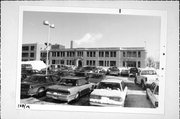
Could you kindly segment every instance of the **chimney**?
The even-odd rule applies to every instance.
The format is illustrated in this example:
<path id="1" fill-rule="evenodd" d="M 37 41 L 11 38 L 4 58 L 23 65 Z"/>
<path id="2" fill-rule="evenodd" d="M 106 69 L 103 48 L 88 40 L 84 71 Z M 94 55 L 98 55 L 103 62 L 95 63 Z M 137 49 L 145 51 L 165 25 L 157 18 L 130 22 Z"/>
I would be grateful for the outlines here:
<path id="1" fill-rule="evenodd" d="M 71 41 L 70 43 L 70 47 L 72 50 L 73 46 L 73 41 Z"/>

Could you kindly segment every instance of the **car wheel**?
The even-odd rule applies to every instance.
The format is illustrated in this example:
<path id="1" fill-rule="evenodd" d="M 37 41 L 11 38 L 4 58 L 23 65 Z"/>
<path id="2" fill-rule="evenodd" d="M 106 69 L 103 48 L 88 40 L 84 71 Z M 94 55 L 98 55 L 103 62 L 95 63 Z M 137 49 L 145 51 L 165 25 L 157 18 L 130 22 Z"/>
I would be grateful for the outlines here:
<path id="1" fill-rule="evenodd" d="M 146 87 L 143 81 L 142 80 L 141 85 L 142 89 L 145 90 L 146 88 Z"/>
<path id="2" fill-rule="evenodd" d="M 40 97 L 44 96 L 45 94 L 45 88 L 39 88 L 37 92 L 37 96 Z"/>
<path id="3" fill-rule="evenodd" d="M 137 84 L 137 78 L 135 76 L 134 83 Z"/>

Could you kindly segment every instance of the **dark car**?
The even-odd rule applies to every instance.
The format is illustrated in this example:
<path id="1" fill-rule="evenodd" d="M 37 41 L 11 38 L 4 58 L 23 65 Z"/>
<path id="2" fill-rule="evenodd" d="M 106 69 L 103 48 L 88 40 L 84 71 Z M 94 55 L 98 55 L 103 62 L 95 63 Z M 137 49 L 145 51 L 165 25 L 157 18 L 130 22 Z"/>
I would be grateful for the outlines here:
<path id="1" fill-rule="evenodd" d="M 47 90 L 46 95 L 49 99 L 50 98 L 63 101 L 70 102 L 74 100 L 78 100 L 80 97 L 89 93 L 94 89 L 95 85 L 94 83 L 90 83 L 87 78 L 88 77 L 79 77 L 73 76 L 75 77 L 69 76 L 65 77 L 63 77 L 62 80 L 61 80 L 55 85 L 49 86 Z"/>
<path id="2" fill-rule="evenodd" d="M 29 77 L 28 77 L 21 82 L 21 95 L 32 96 L 34 95 L 39 96 L 43 96 L 41 95 L 45 94 L 46 89 L 48 86 L 56 84 L 60 79 L 58 76 L 52 75 L 36 74 L 33 75 Z"/>
<path id="3" fill-rule="evenodd" d="M 107 74 L 112 75 L 118 75 L 116 76 L 120 75 L 120 69 L 119 71 L 118 67 L 110 67 L 109 69 L 108 67 Z"/>
<path id="4" fill-rule="evenodd" d="M 74 73 L 75 73 L 76 76 L 86 76 L 84 77 L 91 75 L 92 73 L 96 73 L 98 69 L 96 67 L 92 66 L 84 66 L 86 67 L 77 68 Z"/>
<path id="5" fill-rule="evenodd" d="M 136 77 L 137 73 L 138 75 L 139 69 L 135 67 L 134 67 L 133 67 L 129 69 L 129 77 Z"/>

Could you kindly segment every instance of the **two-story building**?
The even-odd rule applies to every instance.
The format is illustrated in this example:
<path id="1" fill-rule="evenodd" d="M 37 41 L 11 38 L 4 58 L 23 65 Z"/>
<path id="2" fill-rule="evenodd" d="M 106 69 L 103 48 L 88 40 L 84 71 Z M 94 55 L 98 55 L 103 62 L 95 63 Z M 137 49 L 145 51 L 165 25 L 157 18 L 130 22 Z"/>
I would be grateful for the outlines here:
<path id="1" fill-rule="evenodd" d="M 96 66 L 109 67 L 113 66 L 122 67 L 138 67 L 142 68 L 145 67 L 146 52 L 145 48 L 141 47 L 122 47 L 124 48 L 118 47 L 109 47 L 105 48 L 73 48 L 55 49 L 51 49 L 49 52 L 49 63 L 51 66 L 58 67 L 58 65 L 66 65 L 85 66 Z M 45 50 L 41 55 L 46 54 Z"/>

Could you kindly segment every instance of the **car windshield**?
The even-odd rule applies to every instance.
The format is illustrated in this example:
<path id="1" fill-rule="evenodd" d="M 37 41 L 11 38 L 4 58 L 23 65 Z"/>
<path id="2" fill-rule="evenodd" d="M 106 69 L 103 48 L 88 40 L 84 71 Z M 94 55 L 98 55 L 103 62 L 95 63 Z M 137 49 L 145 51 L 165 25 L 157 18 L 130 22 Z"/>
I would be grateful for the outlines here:
<path id="1" fill-rule="evenodd" d="M 120 84 L 119 83 L 105 82 L 100 82 L 97 88 L 98 89 L 105 89 L 116 90 L 120 90 Z"/>
<path id="2" fill-rule="evenodd" d="M 154 92 L 155 95 L 159 95 L 159 86 L 157 86 Z"/>
<path id="3" fill-rule="evenodd" d="M 67 79 L 63 79 L 57 84 L 61 85 L 70 86 L 76 86 L 77 82 L 77 80 Z"/>
<path id="4" fill-rule="evenodd" d="M 156 72 L 153 70 L 143 70 L 141 73 L 141 75 L 156 75 Z"/>

